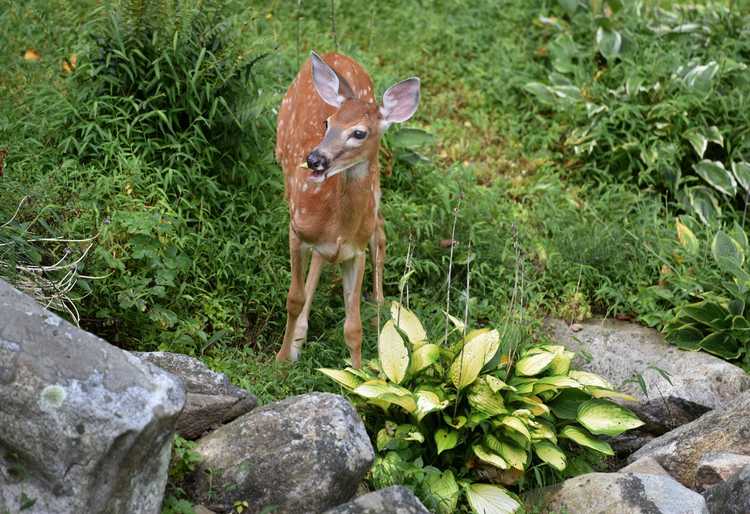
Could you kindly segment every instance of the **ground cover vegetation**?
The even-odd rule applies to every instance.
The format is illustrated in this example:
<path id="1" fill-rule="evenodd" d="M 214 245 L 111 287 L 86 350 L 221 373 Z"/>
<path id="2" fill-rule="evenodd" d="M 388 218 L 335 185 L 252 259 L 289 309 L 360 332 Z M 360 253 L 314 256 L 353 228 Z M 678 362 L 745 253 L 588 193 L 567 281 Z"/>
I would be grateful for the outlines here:
<path id="1" fill-rule="evenodd" d="M 422 103 L 413 123 L 384 137 L 382 167 L 388 253 L 385 278 L 386 296 L 404 301 L 438 340 L 446 322 L 445 309 L 473 327 L 517 327 L 519 356 L 546 314 L 577 322 L 595 315 L 633 319 L 665 331 L 670 341 L 685 349 L 707 351 L 750 369 L 746 213 L 750 182 L 750 72 L 750 8 L 742 2 L 650 2 L 588 1 L 474 2 L 439 0 L 412 2 L 333 2 L 318 0 L 279 2 L 124 1 L 110 2 L 2 1 L 0 20 L 3 76 L 0 82 L 0 274 L 93 332 L 126 349 L 175 351 L 196 355 L 266 401 L 310 390 L 343 390 L 315 368 L 340 368 L 345 356 L 341 286 L 334 273 L 324 273 L 310 320 L 310 338 L 298 366 L 277 366 L 272 359 L 283 333 L 288 267 L 285 209 L 281 173 L 273 157 L 276 106 L 309 50 L 338 50 L 359 59 L 371 73 L 378 88 L 416 74 L 423 83 Z M 377 358 L 377 323 L 389 317 L 369 303 L 364 306 L 366 359 Z M 541 484 L 554 479 L 553 466 L 536 461 L 528 475 Z M 382 459 L 399 443 L 380 445 Z"/>

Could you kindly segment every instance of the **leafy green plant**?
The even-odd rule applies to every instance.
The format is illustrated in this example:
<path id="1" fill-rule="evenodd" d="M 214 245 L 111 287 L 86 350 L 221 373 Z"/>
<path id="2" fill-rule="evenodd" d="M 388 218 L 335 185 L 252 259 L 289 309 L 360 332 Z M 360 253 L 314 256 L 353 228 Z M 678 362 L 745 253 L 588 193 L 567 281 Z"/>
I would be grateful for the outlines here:
<path id="1" fill-rule="evenodd" d="M 193 504 L 186 498 L 187 496 L 183 488 L 183 484 L 189 473 L 195 470 L 201 459 L 200 454 L 194 451 L 197 443 L 185 439 L 175 434 L 172 451 L 172 456 L 169 469 L 167 489 L 165 495 L 164 503 L 162 507 L 162 514 L 194 514 Z"/>
<path id="2" fill-rule="evenodd" d="M 519 511 L 521 504 L 515 495 L 501 484 L 514 485 L 528 474 L 550 470 L 558 475 L 575 472 L 578 451 L 592 450 L 603 455 L 614 455 L 611 446 L 596 436 L 613 436 L 643 424 L 631 412 L 607 398 L 630 398 L 616 391 L 598 375 L 569 369 L 573 353 L 558 345 L 534 344 L 521 349 L 500 343 L 507 335 L 485 328 L 465 333 L 464 323 L 450 316 L 454 326 L 450 340 L 440 344 L 431 342 L 415 313 L 393 301 L 390 320 L 385 323 L 378 341 L 378 359 L 366 362 L 362 369 L 324 369 L 320 371 L 350 391 L 378 450 L 378 457 L 372 471 L 372 482 L 377 488 L 399 483 L 411 484 L 427 506 L 437 513 L 454 513 L 462 497 L 475 513 L 502 513 Z"/>
<path id="3" fill-rule="evenodd" d="M 664 327 L 666 339 L 680 348 L 687 350 L 703 350 L 732 361 L 738 361 L 750 370 L 750 322 L 747 309 L 750 301 L 750 271 L 747 264 L 746 256 L 750 250 L 746 233 L 736 222 L 730 231 L 718 230 L 711 241 L 710 253 L 718 273 L 714 280 L 704 280 L 708 277 L 697 277 L 687 283 L 689 297 L 700 301 L 688 301 L 677 306 L 673 318 Z M 678 221 L 678 237 L 681 246 L 686 253 L 694 255 L 702 251 L 699 240 L 688 226 Z"/>

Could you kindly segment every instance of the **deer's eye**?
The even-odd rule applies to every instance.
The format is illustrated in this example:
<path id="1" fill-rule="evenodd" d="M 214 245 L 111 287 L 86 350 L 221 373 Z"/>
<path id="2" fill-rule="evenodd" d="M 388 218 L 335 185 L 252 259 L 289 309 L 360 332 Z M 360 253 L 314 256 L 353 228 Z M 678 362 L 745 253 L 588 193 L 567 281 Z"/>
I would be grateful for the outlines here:
<path id="1" fill-rule="evenodd" d="M 357 129 L 352 132 L 351 136 L 355 138 L 360 140 L 365 139 L 366 135 L 367 137 L 367 132 L 360 130 Z"/>

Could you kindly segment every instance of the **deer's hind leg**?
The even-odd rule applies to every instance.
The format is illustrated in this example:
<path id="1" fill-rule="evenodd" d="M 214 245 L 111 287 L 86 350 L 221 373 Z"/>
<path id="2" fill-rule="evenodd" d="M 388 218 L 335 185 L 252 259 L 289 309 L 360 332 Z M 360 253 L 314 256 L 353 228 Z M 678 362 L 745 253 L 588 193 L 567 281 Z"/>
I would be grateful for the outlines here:
<path id="1" fill-rule="evenodd" d="M 379 306 L 384 302 L 383 290 L 383 279 L 384 263 L 386 248 L 386 238 L 384 228 L 384 219 L 381 213 L 378 212 L 375 229 L 370 239 L 369 245 L 372 262 L 373 274 L 373 298 Z"/>
<path id="2" fill-rule="evenodd" d="M 353 368 L 360 368 L 361 364 L 361 351 L 362 329 L 360 311 L 360 299 L 365 266 L 365 254 L 363 253 L 343 262 L 342 263 L 342 271 L 344 295 L 346 314 L 344 326 L 344 334 L 345 340 L 350 352 Z"/>

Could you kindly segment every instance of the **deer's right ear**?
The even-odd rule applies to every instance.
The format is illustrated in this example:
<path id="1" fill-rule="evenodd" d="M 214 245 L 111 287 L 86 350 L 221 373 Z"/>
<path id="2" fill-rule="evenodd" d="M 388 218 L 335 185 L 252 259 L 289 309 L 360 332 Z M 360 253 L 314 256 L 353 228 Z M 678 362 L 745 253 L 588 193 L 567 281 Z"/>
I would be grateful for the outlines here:
<path id="1" fill-rule="evenodd" d="M 314 86 L 318 94 L 324 102 L 334 107 L 339 108 L 345 99 L 339 92 L 340 81 L 335 71 L 315 52 L 311 52 L 312 72 L 312 77 Z"/>

